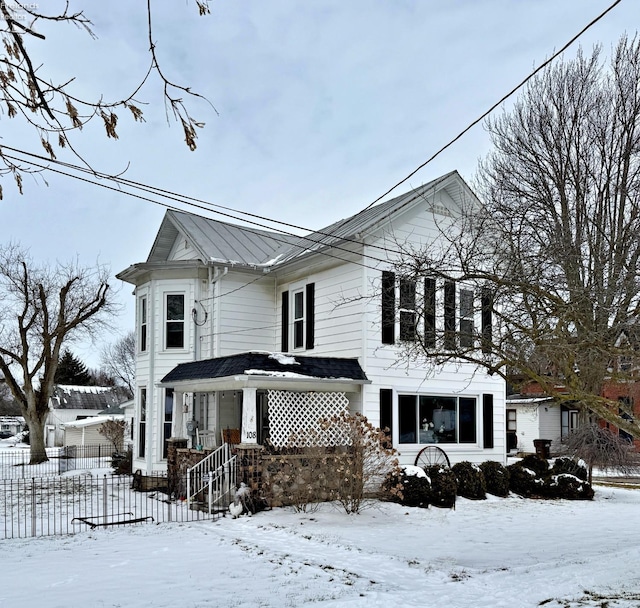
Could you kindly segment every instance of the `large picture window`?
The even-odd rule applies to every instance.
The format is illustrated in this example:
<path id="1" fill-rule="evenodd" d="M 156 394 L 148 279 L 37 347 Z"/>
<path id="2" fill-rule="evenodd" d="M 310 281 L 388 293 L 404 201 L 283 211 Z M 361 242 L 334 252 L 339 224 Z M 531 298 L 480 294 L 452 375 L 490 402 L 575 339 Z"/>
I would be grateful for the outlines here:
<path id="1" fill-rule="evenodd" d="M 415 395 L 399 395 L 398 402 L 399 443 L 403 444 L 462 443 L 477 443 L 477 403 L 474 397 L 454 397 Z"/>
<path id="2" fill-rule="evenodd" d="M 172 348 L 184 348 L 184 337 L 185 317 L 184 294 L 166 294 L 166 333 L 165 337 L 167 349 Z"/>

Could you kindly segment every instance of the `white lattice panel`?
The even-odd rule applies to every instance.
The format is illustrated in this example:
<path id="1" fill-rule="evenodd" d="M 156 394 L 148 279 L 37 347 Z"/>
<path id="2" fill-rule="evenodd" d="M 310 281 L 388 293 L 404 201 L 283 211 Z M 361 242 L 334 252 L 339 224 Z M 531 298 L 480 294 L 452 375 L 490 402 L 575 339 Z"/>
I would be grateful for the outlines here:
<path id="1" fill-rule="evenodd" d="M 345 441 L 343 432 L 339 426 L 331 426 L 321 429 L 320 420 L 329 420 L 344 413 L 348 407 L 348 400 L 344 392 L 294 392 L 270 390 L 268 394 L 270 440 L 275 447 L 298 447 L 342 445 Z"/>

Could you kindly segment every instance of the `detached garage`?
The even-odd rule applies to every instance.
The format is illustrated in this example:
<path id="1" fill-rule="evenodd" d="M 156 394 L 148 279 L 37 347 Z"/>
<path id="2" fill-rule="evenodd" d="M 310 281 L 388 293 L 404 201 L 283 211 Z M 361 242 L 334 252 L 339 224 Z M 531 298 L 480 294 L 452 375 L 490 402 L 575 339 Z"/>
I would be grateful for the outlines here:
<path id="1" fill-rule="evenodd" d="M 64 423 L 64 446 L 76 446 L 99 445 L 109 443 L 109 440 L 101 434 L 98 430 L 103 423 L 110 420 L 124 420 L 124 415 L 100 415 L 80 420 Z"/>

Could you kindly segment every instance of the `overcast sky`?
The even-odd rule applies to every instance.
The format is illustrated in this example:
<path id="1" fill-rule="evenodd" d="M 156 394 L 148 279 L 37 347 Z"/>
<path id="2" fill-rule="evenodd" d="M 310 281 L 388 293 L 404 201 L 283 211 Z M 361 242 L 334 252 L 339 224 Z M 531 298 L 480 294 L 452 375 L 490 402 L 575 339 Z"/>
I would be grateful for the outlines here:
<path id="1" fill-rule="evenodd" d="M 219 112 L 203 101 L 186 99 L 191 115 L 204 123 L 195 153 L 186 148 L 180 126 L 166 120 L 159 82 L 153 79 L 137 96 L 147 121 L 139 125 L 123 112 L 118 126 L 119 140 L 107 139 L 98 123 L 73 137 L 74 145 L 96 170 L 113 174 L 127 169 L 126 178 L 316 230 L 362 209 L 398 182 L 466 127 L 611 4 L 613 0 L 298 0 L 211 0 L 211 15 L 199 18 L 194 1 L 155 0 L 153 4 L 156 48 L 166 77 L 203 94 Z M 17 241 L 29 248 L 35 260 L 66 260 L 78 256 L 85 265 L 99 261 L 110 265 L 114 274 L 147 257 L 165 208 L 52 173 L 43 180 L 26 178 L 23 197 L 6 177 L 3 181 L 2 242 Z M 82 8 L 94 24 L 95 40 L 74 26 L 52 25 L 43 30 L 48 39 L 32 42 L 35 59 L 43 73 L 60 82 L 75 76 L 72 88 L 79 97 L 114 99 L 129 95 L 149 66 L 145 2 L 126 0 L 70 0 L 72 10 Z M 455 168 L 471 183 L 478 159 L 489 151 L 489 141 L 480 124 L 393 193 L 400 194 Z M 634 36 L 640 15 L 638 0 L 624 0 L 579 39 L 589 53 L 596 42 L 608 53 L 624 32 Z M 34 135 L 3 113 L 0 117 L 0 144 L 42 153 Z M 132 287 L 113 280 L 125 309 L 117 324 L 123 332 L 134 327 Z M 72 348 L 90 367 L 98 366 L 97 349 L 86 346 Z M 43 9 L 64 4 L 58 0 L 46 0 Z M 77 159 L 60 153 L 57 158 L 77 163 Z M 565 55 L 574 57 L 577 43 Z"/>

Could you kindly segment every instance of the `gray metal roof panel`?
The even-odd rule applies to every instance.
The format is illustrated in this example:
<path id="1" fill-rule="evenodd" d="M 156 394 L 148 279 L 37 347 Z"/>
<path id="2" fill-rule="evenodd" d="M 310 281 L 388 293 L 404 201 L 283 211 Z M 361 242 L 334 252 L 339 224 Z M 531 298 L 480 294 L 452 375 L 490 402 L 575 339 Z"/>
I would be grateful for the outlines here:
<path id="1" fill-rule="evenodd" d="M 148 260 L 150 262 L 168 258 L 171 248 L 180 232 L 189 239 L 203 261 L 210 260 L 218 260 L 250 266 L 268 264 L 277 254 L 278 250 L 289 247 L 298 237 L 258 229 L 251 227 L 235 225 L 179 211 L 169 210 L 166 214 Z"/>

